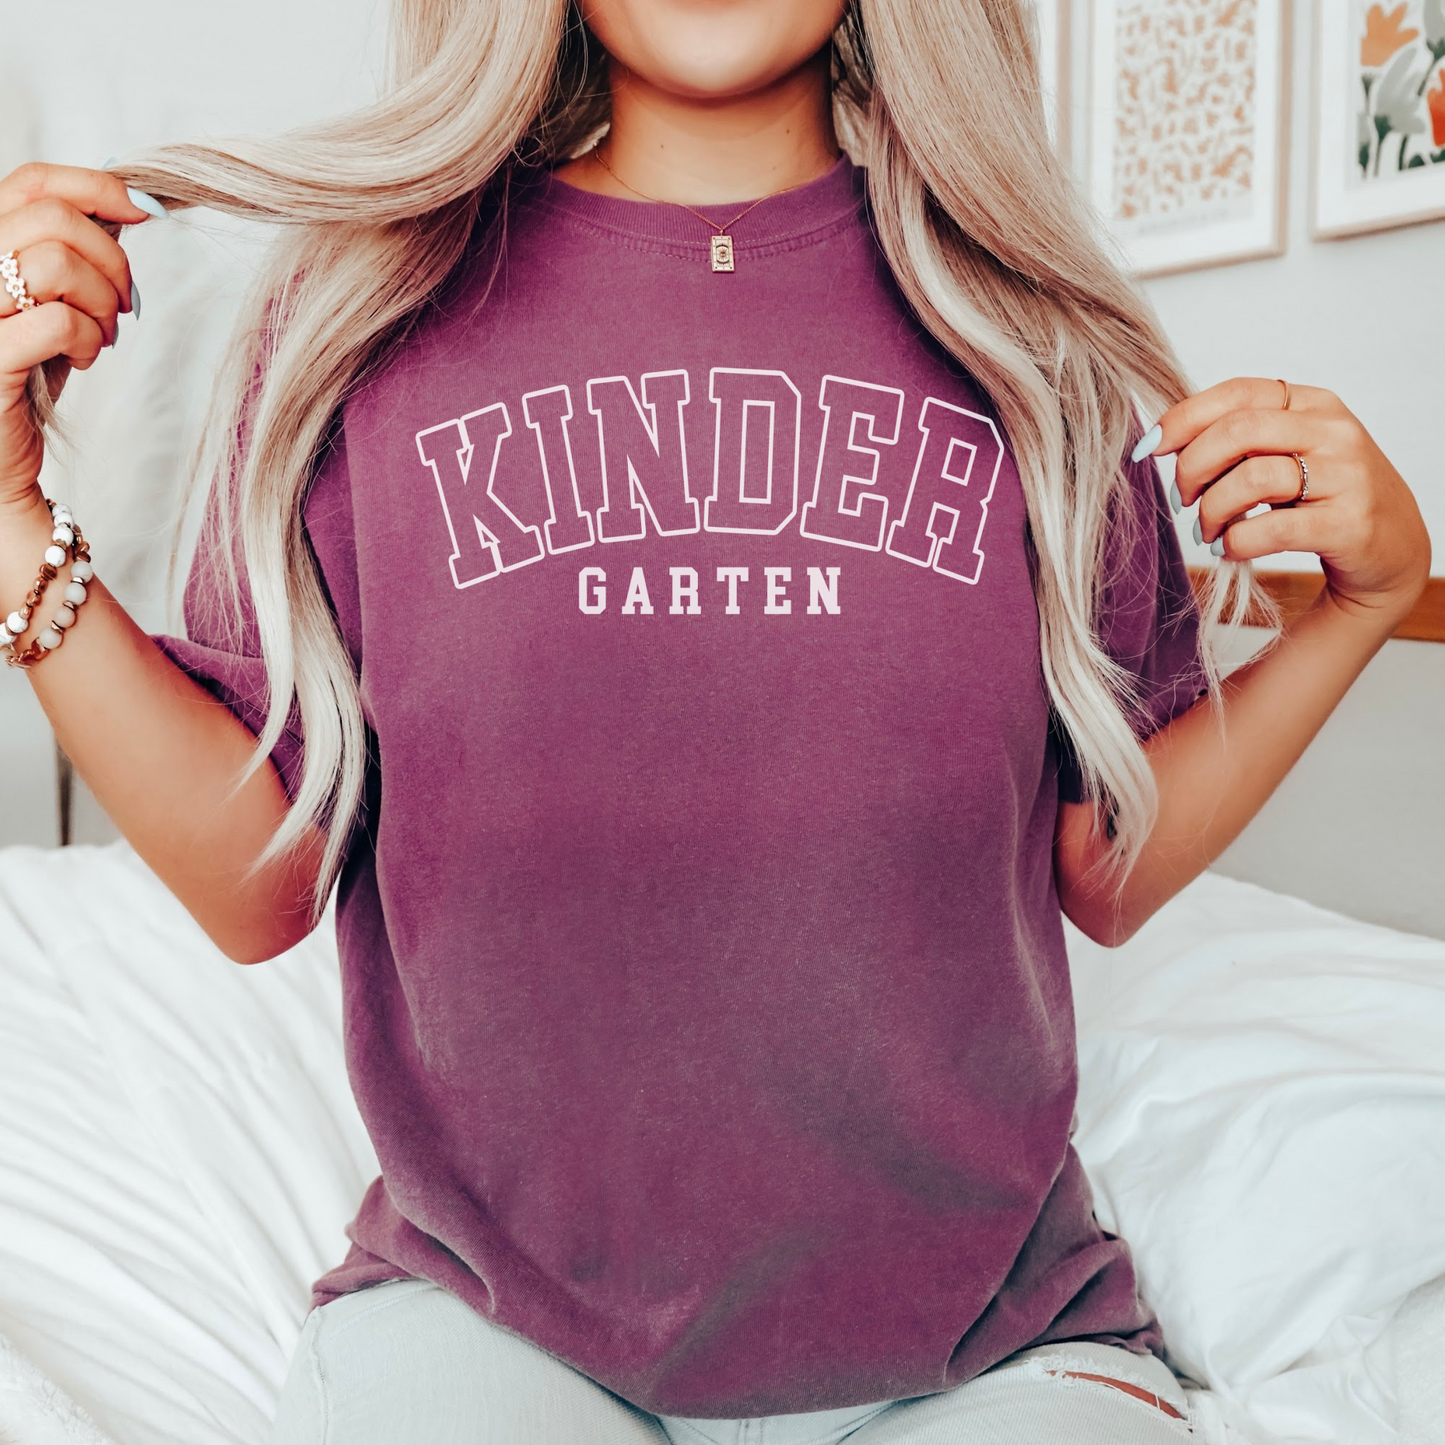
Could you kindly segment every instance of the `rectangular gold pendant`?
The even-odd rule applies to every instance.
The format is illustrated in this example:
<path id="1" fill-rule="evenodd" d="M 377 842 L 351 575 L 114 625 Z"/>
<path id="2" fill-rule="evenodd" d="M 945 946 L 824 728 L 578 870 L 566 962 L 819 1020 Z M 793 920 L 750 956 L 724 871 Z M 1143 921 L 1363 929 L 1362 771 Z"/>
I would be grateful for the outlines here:
<path id="1" fill-rule="evenodd" d="M 731 272 L 735 271 L 732 238 L 725 234 L 716 234 L 711 237 L 711 268 L 713 272 Z"/>

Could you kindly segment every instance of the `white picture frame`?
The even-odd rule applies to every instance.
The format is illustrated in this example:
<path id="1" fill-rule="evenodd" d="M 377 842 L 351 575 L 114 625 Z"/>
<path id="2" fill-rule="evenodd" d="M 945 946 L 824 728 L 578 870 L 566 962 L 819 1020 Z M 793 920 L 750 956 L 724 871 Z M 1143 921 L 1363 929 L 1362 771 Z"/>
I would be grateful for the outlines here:
<path id="1" fill-rule="evenodd" d="M 1072 25 L 1070 0 L 1032 0 L 1038 23 L 1040 83 L 1051 140 L 1057 151 L 1066 158 L 1070 155 L 1072 139 L 1070 123 L 1072 54 Z"/>
<path id="2" fill-rule="evenodd" d="M 1181 0 L 1093 0 L 1085 104 L 1089 130 L 1084 185 L 1134 273 L 1146 277 L 1282 254 L 1285 248 L 1289 94 L 1290 0 L 1217 0 L 1218 25 L 1200 27 L 1201 7 Z"/>
<path id="3" fill-rule="evenodd" d="M 1313 66 L 1314 83 L 1311 170 L 1311 232 L 1315 239 L 1331 239 L 1445 218 L 1445 4 L 1428 0 L 1316 0 Z"/>

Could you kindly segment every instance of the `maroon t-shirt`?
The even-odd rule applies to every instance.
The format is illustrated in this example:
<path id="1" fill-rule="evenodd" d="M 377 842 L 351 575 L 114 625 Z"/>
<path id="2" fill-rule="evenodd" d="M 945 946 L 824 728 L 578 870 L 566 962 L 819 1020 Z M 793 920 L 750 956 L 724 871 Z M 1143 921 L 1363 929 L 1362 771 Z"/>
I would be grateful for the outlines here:
<path id="1" fill-rule="evenodd" d="M 1050 721 L 1020 479 L 990 399 L 926 333 L 899 296 L 868 221 L 864 173 L 845 159 L 816 182 L 764 201 L 734 228 L 736 271 L 712 272 L 707 227 L 681 207 L 596 196 L 534 173 L 512 195 L 503 248 L 477 240 L 437 306 L 343 408 L 308 492 L 303 518 L 360 682 L 373 749 L 364 819 L 354 832 L 336 904 L 349 1076 L 383 1168 L 348 1229 L 350 1253 L 314 1285 L 313 1303 L 395 1276 L 426 1276 L 640 1407 L 662 1414 L 736 1417 L 826 1409 L 946 1390 L 1028 1345 L 1081 1337 L 1163 1353 L 1125 1242 L 1100 1227 L 1071 1137 L 1077 1087 L 1075 1025 L 1051 848 L 1059 800 L 1081 792 Z M 1105 642 L 1143 683 L 1145 732 L 1192 705 L 1203 686 L 1194 603 L 1156 468 L 1129 467 L 1141 526 L 1111 590 Z M 219 626 L 203 544 L 188 584 L 188 640 L 155 640 L 259 732 L 262 680 L 254 624 Z M 303 741 L 294 725 L 272 755 L 293 797 Z"/>

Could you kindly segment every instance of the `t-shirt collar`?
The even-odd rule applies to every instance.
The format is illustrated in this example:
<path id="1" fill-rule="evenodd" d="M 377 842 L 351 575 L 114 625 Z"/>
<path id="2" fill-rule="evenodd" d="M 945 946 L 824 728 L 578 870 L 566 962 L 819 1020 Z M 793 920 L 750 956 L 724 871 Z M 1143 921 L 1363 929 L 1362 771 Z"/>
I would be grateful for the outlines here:
<path id="1" fill-rule="evenodd" d="M 730 230 L 738 256 L 770 249 L 789 249 L 854 217 L 864 199 L 864 172 L 844 152 L 826 173 L 800 186 L 764 198 Z M 562 181 L 548 170 L 535 174 L 534 200 L 554 215 L 628 239 L 631 243 L 684 254 L 707 253 L 711 234 L 701 219 L 680 205 L 597 194 Z M 744 200 L 718 204 L 699 204 L 693 208 L 723 226 L 750 204 Z"/>

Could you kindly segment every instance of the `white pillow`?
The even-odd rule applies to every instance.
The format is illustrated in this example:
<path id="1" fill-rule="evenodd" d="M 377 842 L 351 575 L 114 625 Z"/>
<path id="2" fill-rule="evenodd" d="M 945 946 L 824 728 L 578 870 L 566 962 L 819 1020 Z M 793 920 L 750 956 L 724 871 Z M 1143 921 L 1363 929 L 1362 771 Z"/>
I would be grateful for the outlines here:
<path id="1" fill-rule="evenodd" d="M 1369 1351 L 1408 1293 L 1445 1270 L 1445 942 L 1365 924 L 1250 884 L 1205 872 L 1117 950 L 1102 948 L 1066 922 L 1081 1050 L 1080 1127 L 1074 1141 L 1095 1188 L 1099 1222 L 1129 1241 L 1139 1266 L 1141 1289 L 1159 1315 L 1175 1371 L 1210 1385 L 1222 1402 L 1247 1409 L 1255 1427 L 1285 1437 L 1393 1441 L 1394 1400 Z"/>
<path id="2" fill-rule="evenodd" d="M 124 840 L 107 846 L 0 849 L 0 1208 L 0 1332 L 123 1445 L 262 1445 L 307 1304 L 307 1284 L 345 1254 L 343 1228 L 378 1169 L 347 1084 L 341 1042 L 333 912 L 309 939 L 276 961 L 250 969 L 228 961 Z"/>

